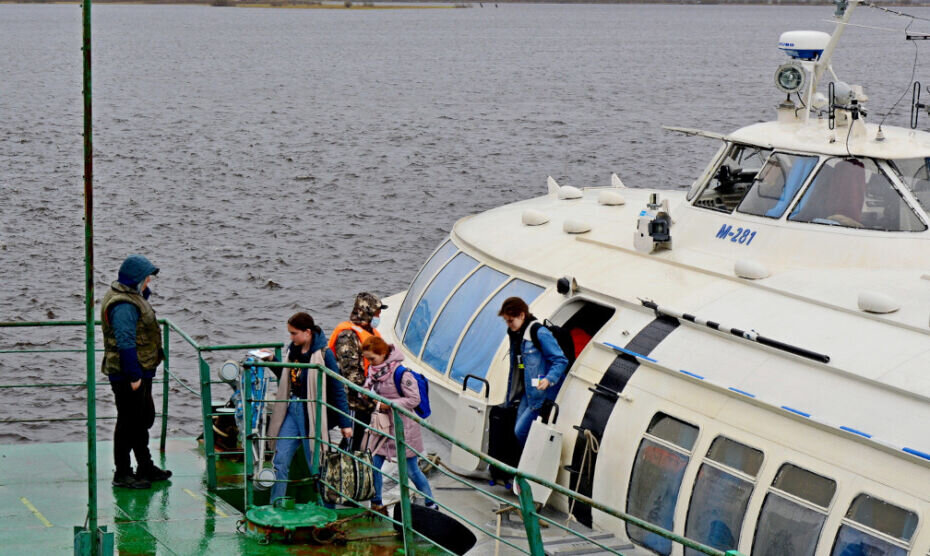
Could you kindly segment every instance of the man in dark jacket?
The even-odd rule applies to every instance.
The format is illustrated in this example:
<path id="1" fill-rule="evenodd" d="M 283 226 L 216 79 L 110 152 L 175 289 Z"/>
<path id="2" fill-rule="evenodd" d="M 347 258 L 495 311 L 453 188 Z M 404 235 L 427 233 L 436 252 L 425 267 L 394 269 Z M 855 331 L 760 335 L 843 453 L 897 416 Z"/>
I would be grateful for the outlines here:
<path id="1" fill-rule="evenodd" d="M 114 436 L 114 457 L 116 468 L 112 484 L 117 487 L 142 489 L 151 487 L 151 482 L 168 480 L 172 472 L 155 467 L 148 446 L 150 429 L 154 422 L 155 413 L 152 395 L 152 383 L 156 369 L 163 359 L 161 332 L 153 309 L 148 301 L 151 292 L 149 285 L 159 270 L 143 255 L 129 255 L 119 269 L 118 280 L 112 283 L 101 304 L 101 317 L 105 350 L 101 372 L 108 376 L 116 400 L 117 418 Z M 130 453 L 135 455 L 137 467 L 134 474 L 131 464 Z"/>

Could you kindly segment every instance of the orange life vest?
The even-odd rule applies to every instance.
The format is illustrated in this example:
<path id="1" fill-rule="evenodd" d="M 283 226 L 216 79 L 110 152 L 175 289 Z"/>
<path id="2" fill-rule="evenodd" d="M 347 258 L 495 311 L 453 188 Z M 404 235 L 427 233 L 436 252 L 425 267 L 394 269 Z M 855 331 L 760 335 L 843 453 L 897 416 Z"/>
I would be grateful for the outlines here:
<path id="1" fill-rule="evenodd" d="M 358 337 L 361 345 L 371 336 L 381 337 L 380 331 L 373 328 L 373 334 L 362 327 L 349 321 L 345 321 L 336 326 L 330 337 L 328 347 L 332 350 L 335 355 L 336 352 L 335 347 L 338 336 L 343 332 L 347 330 L 351 330 L 355 332 Z M 362 357 L 364 374 L 367 376 L 370 362 L 366 359 Z"/>

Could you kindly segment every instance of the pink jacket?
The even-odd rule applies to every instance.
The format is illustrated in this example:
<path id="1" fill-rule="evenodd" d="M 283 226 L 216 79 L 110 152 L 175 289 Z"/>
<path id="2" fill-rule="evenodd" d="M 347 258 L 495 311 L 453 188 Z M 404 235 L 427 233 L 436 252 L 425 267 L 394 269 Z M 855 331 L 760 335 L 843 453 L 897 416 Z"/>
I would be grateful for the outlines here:
<path id="1" fill-rule="evenodd" d="M 420 404 L 419 390 L 415 380 L 409 373 L 405 373 L 401 379 L 401 385 L 402 393 L 397 391 L 393 377 L 396 368 L 401 365 L 404 356 L 392 345 L 391 350 L 382 365 L 372 365 L 369 369 L 369 373 L 365 386 L 381 396 L 411 411 Z M 405 440 L 409 447 L 406 453 L 407 458 L 414 456 L 412 448 L 422 453 L 424 449 L 420 425 L 406 416 L 402 416 Z M 390 439 L 378 441 L 382 437 L 376 436 L 369 439 L 368 446 L 373 447 L 379 445 L 372 455 L 381 455 L 387 458 L 396 458 L 396 449 L 394 441 Z M 385 422 L 390 422 L 388 432 L 394 436 L 393 417 L 389 409 L 379 417 Z M 379 418 L 378 411 L 372 417 L 373 427 Z"/>

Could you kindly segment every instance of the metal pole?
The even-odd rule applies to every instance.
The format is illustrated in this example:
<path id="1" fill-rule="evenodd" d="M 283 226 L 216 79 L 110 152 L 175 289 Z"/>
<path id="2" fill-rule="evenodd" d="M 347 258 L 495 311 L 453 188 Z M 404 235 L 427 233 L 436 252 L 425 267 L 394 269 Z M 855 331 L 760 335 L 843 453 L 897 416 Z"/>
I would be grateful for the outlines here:
<path id="1" fill-rule="evenodd" d="M 201 386 L 201 401 L 204 431 L 204 449 L 206 460 L 208 490 L 212 492 L 216 490 L 217 483 L 216 472 L 216 459 L 213 430 L 212 411 L 212 403 L 210 377 L 210 369 L 209 365 L 203 358 L 201 351 L 198 349 L 199 370 Z"/>
<path id="2" fill-rule="evenodd" d="M 534 556 L 544 556 L 545 552 L 541 537 L 541 533 L 534 500 L 529 482 L 523 476 L 517 475 L 516 480 L 518 486 L 521 511 L 529 545 L 530 554 Z"/>
<path id="3" fill-rule="evenodd" d="M 254 473 L 253 464 L 252 438 L 253 434 L 252 427 L 252 379 L 253 367 L 245 367 L 242 371 L 244 379 L 241 385 L 240 390 L 243 402 L 243 424 L 244 428 L 241 441 L 244 454 L 244 483 L 243 481 L 244 493 L 245 511 L 248 512 L 252 506 L 253 494 L 252 490 Z"/>
<path id="4" fill-rule="evenodd" d="M 402 519 L 405 556 L 415 556 L 414 534 L 411 521 L 411 510 L 406 453 L 406 445 L 402 417 L 400 413 L 392 410 L 395 434 L 394 435 L 397 459 L 398 477 L 400 489 L 400 500 Z"/>
<path id="5" fill-rule="evenodd" d="M 93 156 L 92 131 L 91 31 L 91 0 L 82 0 L 82 11 L 83 34 L 82 43 L 83 64 L 84 150 L 84 189 L 85 267 L 85 312 L 86 334 L 87 407 L 88 485 L 88 510 L 87 521 L 92 541 L 90 552 L 93 556 L 98 554 L 97 468 L 96 464 L 95 365 L 94 274 L 93 237 Z"/>
<path id="6" fill-rule="evenodd" d="M 319 475 L 320 469 L 321 447 L 321 442 L 324 438 L 324 435 L 328 435 L 328 431 L 322 430 L 322 417 L 324 408 L 322 402 L 325 392 L 324 373 L 316 368 L 316 375 L 317 388 L 314 400 L 315 404 L 314 408 L 315 416 L 314 434 L 315 440 L 313 443 L 311 466 L 311 476 L 315 477 Z M 318 495 L 322 498 L 323 494 L 322 490 L 318 487 Z M 286 380 L 285 371 L 283 371 L 281 380 Z M 307 380 L 312 380 L 308 375 Z M 309 368 L 306 372 L 309 374 Z"/>
<path id="7" fill-rule="evenodd" d="M 169 405 L 168 401 L 169 395 L 170 369 L 170 327 L 166 322 L 163 326 L 163 350 L 164 354 L 163 369 L 163 388 L 162 417 L 160 441 L 160 451 L 163 455 L 166 450 L 167 426 Z"/>

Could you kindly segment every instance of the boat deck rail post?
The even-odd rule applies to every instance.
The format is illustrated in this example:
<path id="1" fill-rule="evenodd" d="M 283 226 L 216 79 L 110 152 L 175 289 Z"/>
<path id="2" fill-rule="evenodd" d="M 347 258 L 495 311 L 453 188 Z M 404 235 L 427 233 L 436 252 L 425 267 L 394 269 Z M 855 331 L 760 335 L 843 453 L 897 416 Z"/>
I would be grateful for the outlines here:
<path id="1" fill-rule="evenodd" d="M 532 499 L 530 483 L 540 484 L 568 498 L 589 506 L 604 513 L 708 556 L 743 556 L 739 551 L 716 549 L 672 532 L 629 514 L 613 508 L 565 487 L 514 468 L 464 444 L 445 432 L 437 428 L 411 411 L 371 391 L 365 389 L 323 366 L 311 364 L 256 361 L 242 363 L 246 367 L 306 368 L 318 370 L 318 396 L 322 391 L 322 378 L 324 374 L 340 382 L 349 388 L 391 407 L 396 434 L 386 436 L 395 440 L 398 454 L 405 453 L 409 447 L 404 441 L 402 416 L 406 416 L 441 438 L 477 457 L 491 466 L 514 475 L 521 491 L 519 506 L 486 490 L 464 481 L 439 467 L 438 472 L 521 512 L 529 546 L 529 550 L 518 546 L 460 515 L 452 508 L 442 505 L 443 510 L 477 530 L 521 552 L 535 556 L 545 556 L 539 521 L 543 521 L 571 535 L 609 552 L 615 551 L 584 534 L 539 513 Z M 401 506 L 402 522 L 390 521 L 401 525 L 409 555 L 415 549 L 412 541 L 414 537 L 423 539 L 435 545 L 432 540 L 423 536 L 410 525 L 410 491 L 415 490 L 407 486 L 406 458 L 398 457 L 398 482 L 401 486 Z M 344 453 L 348 453 L 334 446 L 317 431 L 314 452 L 315 477 L 319 469 L 319 445 L 323 443 Z M 324 406 L 345 414 L 325 401 L 307 400 L 316 402 L 318 418 Z M 339 491 L 339 485 L 323 484 L 327 487 Z M 410 449 L 420 457 L 426 456 Z"/>
<path id="2" fill-rule="evenodd" d="M 217 478 L 216 467 L 217 453 L 214 445 L 212 399 L 212 385 L 222 383 L 223 381 L 211 380 L 210 367 L 204 356 L 205 353 L 224 351 L 235 351 L 268 348 L 274 349 L 279 360 L 283 343 L 274 342 L 210 345 L 202 345 L 177 325 L 169 319 L 163 319 L 166 327 L 177 332 L 179 336 L 195 350 L 197 355 L 200 386 L 201 411 L 202 415 L 204 442 L 204 453 L 206 461 L 207 487 L 210 492 L 217 490 Z"/>
<path id="3" fill-rule="evenodd" d="M 207 483 L 211 491 L 216 489 L 216 463 L 217 453 L 213 447 L 212 410 L 211 386 L 222 381 L 210 379 L 210 367 L 204 355 L 211 352 L 269 348 L 274 348 L 276 357 L 280 360 L 283 344 L 278 342 L 214 345 L 201 345 L 189 334 L 168 318 L 162 318 L 157 320 L 162 328 L 163 349 L 165 358 L 162 365 L 163 379 L 154 380 L 152 384 L 162 383 L 162 408 L 155 416 L 160 419 L 159 452 L 165 453 L 167 441 L 168 420 L 170 415 L 170 383 L 172 379 L 191 394 L 200 397 L 204 428 Z M 188 384 L 172 370 L 170 342 L 173 331 L 196 351 L 198 363 L 198 374 L 201 384 L 200 392 Z M 0 390 L 19 388 L 80 387 L 90 389 L 109 387 L 108 381 L 97 382 L 95 369 L 86 382 L 56 382 L 5 384 L 0 384 Z M 73 320 L 54 320 L 50 321 L 16 321 L 0 322 L 0 329 L 67 327 L 85 326 L 87 321 Z M 116 416 L 96 416 L 96 397 L 94 397 L 94 411 L 89 408 L 85 417 L 65 417 L 22 419 L 0 419 L 0 424 L 48 422 L 87 421 L 92 417 L 95 422 L 101 420 L 114 420 Z M 95 358 L 102 348 L 86 347 L 82 348 L 28 349 L 0 349 L 0 355 L 30 353 L 89 353 L 88 358 Z M 93 458 L 96 466 L 96 452 L 88 452 L 88 459 Z M 242 452 L 223 452 L 229 455 L 235 455 Z M 95 320 L 94 325 L 99 326 L 101 321 Z M 92 368 L 96 369 L 96 360 Z"/>

